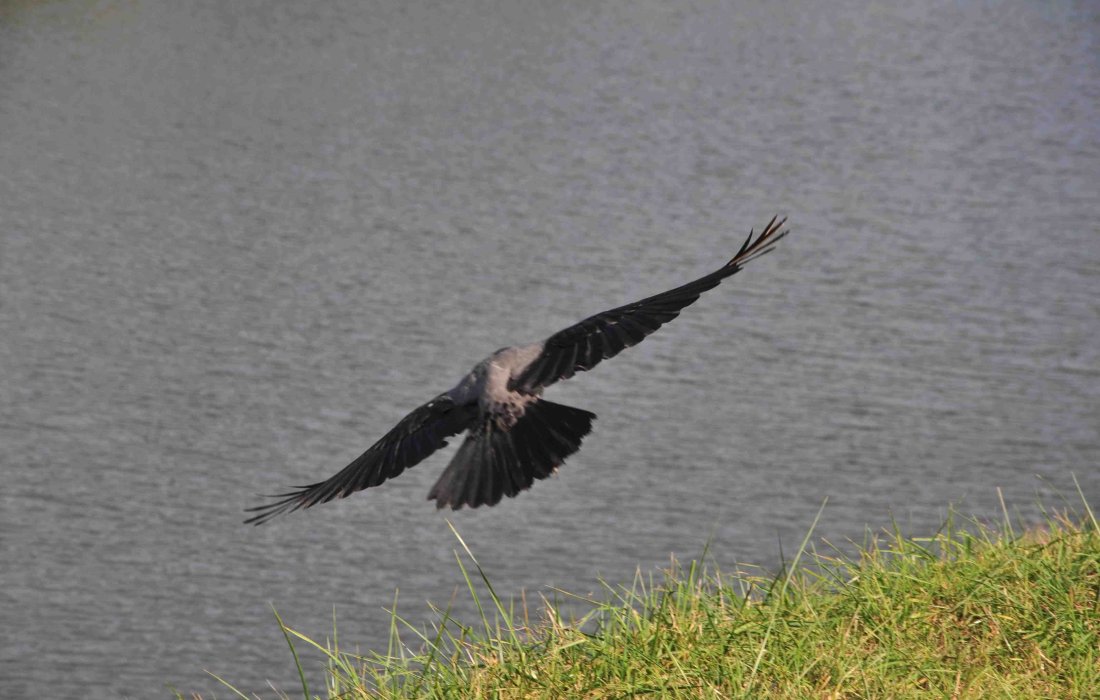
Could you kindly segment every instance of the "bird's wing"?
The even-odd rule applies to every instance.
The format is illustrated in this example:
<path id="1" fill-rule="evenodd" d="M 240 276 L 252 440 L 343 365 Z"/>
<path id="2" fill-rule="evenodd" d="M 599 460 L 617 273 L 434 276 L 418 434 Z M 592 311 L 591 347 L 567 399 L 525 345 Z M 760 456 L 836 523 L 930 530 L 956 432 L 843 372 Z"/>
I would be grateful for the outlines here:
<path id="1" fill-rule="evenodd" d="M 738 272 L 744 264 L 772 250 L 772 245 L 787 233 L 782 227 L 786 220 L 775 217 L 756 239 L 751 232 L 739 252 L 720 269 L 692 282 L 648 298 L 594 315 L 552 335 L 544 342 L 541 353 L 509 381 L 509 389 L 533 394 L 555 382 L 572 377 L 576 372 L 590 369 L 603 360 L 613 357 L 626 348 L 637 344 L 664 324 L 676 318 L 681 310 L 695 301 L 704 292 L 715 287 L 724 279 Z"/>
<path id="2" fill-rule="evenodd" d="M 344 497 L 357 491 L 378 485 L 418 463 L 446 444 L 445 439 L 466 429 L 477 415 L 477 405 L 457 405 L 445 392 L 411 412 L 384 436 L 346 467 L 327 480 L 299 488 L 294 491 L 273 496 L 275 502 L 248 509 L 257 514 L 249 518 L 246 523 L 262 524 L 274 516 Z"/>

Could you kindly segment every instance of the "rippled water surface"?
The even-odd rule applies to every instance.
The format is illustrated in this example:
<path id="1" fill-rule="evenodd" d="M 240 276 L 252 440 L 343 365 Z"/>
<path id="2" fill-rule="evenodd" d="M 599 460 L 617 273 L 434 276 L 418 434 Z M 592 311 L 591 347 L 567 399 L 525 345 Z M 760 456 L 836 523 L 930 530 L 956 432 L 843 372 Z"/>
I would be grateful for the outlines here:
<path id="1" fill-rule="evenodd" d="M 460 582 L 447 517 L 464 534 L 502 593 L 596 590 L 598 576 L 616 582 L 710 546 L 716 562 L 772 565 L 795 548 L 827 496 L 818 535 L 840 543 L 895 519 L 912 533 L 934 529 L 951 503 L 988 519 L 999 514 L 997 489 L 1024 520 L 1074 494 L 1071 473 L 1100 506 L 1100 20 L 1094 3 L 185 2 L 79 1 L 0 3 L 0 620 L 0 696 L 145 697 L 218 689 L 205 668 L 267 697 L 267 681 L 293 692 L 296 676 L 269 605 L 294 627 L 323 638 L 335 608 L 343 640 L 379 645 L 396 588 L 404 615 L 426 621 L 429 601 L 445 605 Z M 331 475 L 412 408 L 453 384 L 476 361 L 501 345 L 538 339 L 583 316 L 682 283 L 721 264 L 748 231 L 777 213 L 790 214 L 794 232 L 775 252 L 711 293 L 643 345 L 550 391 L 550 398 L 597 412 L 597 430 L 557 477 L 493 509 L 438 514 L 424 498 L 450 451 L 375 490 L 258 528 L 242 526 L 242 509 L 262 494 Z M 473 615 L 460 593 L 458 616 Z"/>

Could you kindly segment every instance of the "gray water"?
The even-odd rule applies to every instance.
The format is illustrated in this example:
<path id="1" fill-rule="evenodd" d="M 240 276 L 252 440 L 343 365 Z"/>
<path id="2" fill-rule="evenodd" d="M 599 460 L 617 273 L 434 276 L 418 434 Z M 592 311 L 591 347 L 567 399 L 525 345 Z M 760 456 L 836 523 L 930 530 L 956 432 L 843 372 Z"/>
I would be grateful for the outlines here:
<path id="1" fill-rule="evenodd" d="M 1072 475 L 1100 506 L 1100 15 L 1095 4 L 995 2 L 888 3 L 184 2 L 0 2 L 0 696 L 165 697 L 167 686 L 225 696 L 206 669 L 264 697 L 296 688 L 296 674 L 269 605 L 296 629 L 324 638 L 335 610 L 342 641 L 367 648 L 382 644 L 395 589 L 404 615 L 422 623 L 461 586 L 449 517 L 505 596 L 598 591 L 598 577 L 617 583 L 699 553 L 709 536 L 715 563 L 772 566 L 791 554 L 828 497 L 816 536 L 843 543 L 896 520 L 908 533 L 930 533 L 952 505 L 984 519 L 999 518 L 998 490 L 1022 522 L 1076 498 Z M 548 397 L 597 412 L 596 431 L 558 476 L 495 508 L 439 514 L 424 498 L 452 449 L 377 489 L 254 529 L 240 523 L 256 496 L 329 476 L 417 406 L 499 346 L 541 338 L 582 317 L 708 273 L 776 212 L 791 215 L 792 236 L 639 347 L 550 391 Z M 314 684 L 321 683 L 318 657 L 305 655 Z M 458 594 L 457 615 L 474 619 L 465 594 Z"/>

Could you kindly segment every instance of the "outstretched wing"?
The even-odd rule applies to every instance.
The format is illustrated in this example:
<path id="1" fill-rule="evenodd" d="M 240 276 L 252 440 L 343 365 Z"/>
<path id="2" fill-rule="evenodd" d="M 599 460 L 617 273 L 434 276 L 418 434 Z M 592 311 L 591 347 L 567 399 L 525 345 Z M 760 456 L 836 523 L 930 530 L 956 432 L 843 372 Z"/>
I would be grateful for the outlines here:
<path id="1" fill-rule="evenodd" d="M 555 382 L 572 377 L 576 372 L 590 369 L 603 360 L 613 357 L 626 348 L 637 344 L 664 324 L 676 318 L 681 310 L 696 301 L 702 293 L 717 286 L 724 279 L 738 272 L 744 264 L 771 251 L 773 245 L 787 233 L 782 227 L 786 220 L 775 217 L 754 241 L 752 231 L 737 254 L 721 268 L 697 280 L 657 295 L 594 315 L 549 337 L 544 343 L 541 353 L 525 368 L 509 381 L 509 388 L 521 392 L 534 393 Z"/>
<path id="2" fill-rule="evenodd" d="M 277 515 L 341 498 L 360 490 L 378 485 L 417 464 L 437 450 L 446 445 L 445 439 L 466 429 L 477 416 L 477 405 L 457 405 L 445 392 L 411 412 L 392 429 L 354 461 L 328 480 L 299 488 L 294 491 L 273 496 L 278 501 L 246 510 L 259 513 L 244 522 L 259 525 Z"/>

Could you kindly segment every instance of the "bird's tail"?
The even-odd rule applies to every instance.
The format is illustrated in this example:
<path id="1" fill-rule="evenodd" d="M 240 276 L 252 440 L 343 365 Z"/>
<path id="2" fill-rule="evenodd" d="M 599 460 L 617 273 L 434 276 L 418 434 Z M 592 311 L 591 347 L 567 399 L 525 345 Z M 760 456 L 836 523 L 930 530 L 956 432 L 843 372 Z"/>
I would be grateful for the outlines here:
<path id="1" fill-rule="evenodd" d="M 548 477 L 563 463 L 564 459 L 578 450 L 584 437 L 590 433 L 595 413 L 539 399 L 528 405 L 522 417 L 508 429 L 502 428 L 492 416 L 485 416 L 471 432 L 429 493 L 428 499 L 435 499 L 438 508 L 450 507 L 456 511 L 463 506 L 495 505 L 504 496 L 512 497 L 531 486 L 535 480 Z"/>

